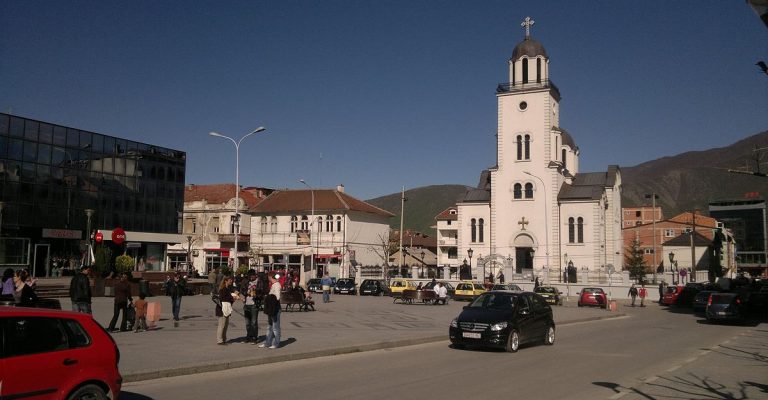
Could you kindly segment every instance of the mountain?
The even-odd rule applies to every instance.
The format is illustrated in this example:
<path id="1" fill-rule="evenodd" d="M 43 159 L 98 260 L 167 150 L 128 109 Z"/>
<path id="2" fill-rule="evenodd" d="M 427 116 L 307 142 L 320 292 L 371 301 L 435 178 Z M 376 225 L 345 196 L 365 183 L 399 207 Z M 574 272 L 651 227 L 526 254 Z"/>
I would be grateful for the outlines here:
<path id="1" fill-rule="evenodd" d="M 768 130 L 746 138 L 728 146 L 701 151 L 693 151 L 649 161 L 632 167 L 622 167 L 622 206 L 650 205 L 652 200 L 643 198 L 647 194 L 656 193 L 659 197 L 656 204 L 661 206 L 665 217 L 669 218 L 681 212 L 698 209 L 707 214 L 709 201 L 744 198 L 748 193 L 768 196 L 768 177 L 731 173 L 727 169 L 757 171 L 757 165 L 764 156 L 768 155 Z"/>
<path id="2" fill-rule="evenodd" d="M 470 187 L 463 185 L 433 185 L 407 190 L 405 194 L 406 200 L 404 208 L 404 229 L 412 229 L 435 238 L 434 224 L 436 226 L 435 216 L 450 206 L 454 206 Z M 390 221 L 390 226 L 394 229 L 400 229 L 401 192 L 396 193 L 372 199 L 365 201 L 396 215 Z"/>
<path id="3" fill-rule="evenodd" d="M 738 199 L 750 195 L 768 198 L 768 177 L 731 173 L 727 169 L 756 171 L 763 158 L 768 159 L 768 130 L 746 138 L 728 146 L 701 151 L 693 151 L 649 161 L 632 167 L 621 167 L 622 179 L 622 203 L 624 207 L 650 205 L 652 200 L 644 198 L 646 194 L 656 193 L 659 197 L 656 205 L 662 207 L 665 218 L 670 218 L 682 212 L 697 209 L 708 215 L 708 203 L 713 200 Z M 470 187 L 462 185 L 434 185 L 406 191 L 404 227 L 418 231 L 434 237 L 435 216 L 461 198 Z M 396 214 L 389 225 L 399 230 L 400 217 L 400 192 L 366 201 L 372 204 Z M 768 165 L 764 165 L 760 171 L 768 171 Z"/>

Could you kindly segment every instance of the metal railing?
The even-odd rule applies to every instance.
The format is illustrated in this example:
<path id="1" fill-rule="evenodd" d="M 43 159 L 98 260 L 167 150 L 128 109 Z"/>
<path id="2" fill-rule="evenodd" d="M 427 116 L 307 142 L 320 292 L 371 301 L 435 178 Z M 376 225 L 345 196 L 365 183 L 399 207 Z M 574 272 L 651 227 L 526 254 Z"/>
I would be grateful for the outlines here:
<path id="1" fill-rule="evenodd" d="M 534 89 L 539 89 L 550 88 L 557 92 L 559 97 L 559 90 L 555 84 L 550 80 L 544 80 L 539 82 L 529 82 L 525 83 L 519 82 L 514 82 L 502 83 L 498 84 L 496 91 L 498 93 L 510 93 Z"/>

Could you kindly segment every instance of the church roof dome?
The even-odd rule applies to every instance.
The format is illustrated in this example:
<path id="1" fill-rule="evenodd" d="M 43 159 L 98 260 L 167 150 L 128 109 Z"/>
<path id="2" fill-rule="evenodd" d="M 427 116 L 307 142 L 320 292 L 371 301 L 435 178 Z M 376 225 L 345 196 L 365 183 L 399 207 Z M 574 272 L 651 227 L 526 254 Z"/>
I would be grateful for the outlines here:
<path id="1" fill-rule="evenodd" d="M 548 58 L 546 51 L 541 43 L 529 36 L 528 36 L 514 48 L 511 59 L 514 61 L 519 59 L 523 56 L 533 57 L 542 56 L 545 58 Z"/>

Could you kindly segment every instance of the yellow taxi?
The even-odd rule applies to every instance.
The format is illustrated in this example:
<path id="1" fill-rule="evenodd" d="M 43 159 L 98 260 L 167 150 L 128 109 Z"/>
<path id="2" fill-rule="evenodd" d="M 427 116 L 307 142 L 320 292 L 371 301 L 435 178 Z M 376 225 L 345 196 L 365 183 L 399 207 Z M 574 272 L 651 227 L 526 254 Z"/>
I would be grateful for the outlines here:
<path id="1" fill-rule="evenodd" d="M 456 285 L 455 290 L 453 297 L 454 300 L 471 300 L 475 297 L 487 291 L 481 284 L 469 281 L 461 281 Z"/>
<path id="2" fill-rule="evenodd" d="M 414 282 L 408 279 L 404 278 L 394 278 L 390 280 L 389 287 L 391 296 L 400 296 L 404 290 L 416 290 L 417 286 Z"/>

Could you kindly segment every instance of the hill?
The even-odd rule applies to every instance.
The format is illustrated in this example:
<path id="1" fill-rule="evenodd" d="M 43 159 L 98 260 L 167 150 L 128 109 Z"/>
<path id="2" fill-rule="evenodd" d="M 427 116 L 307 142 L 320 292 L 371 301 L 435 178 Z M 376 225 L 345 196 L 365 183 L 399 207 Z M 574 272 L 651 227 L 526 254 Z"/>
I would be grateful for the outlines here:
<path id="1" fill-rule="evenodd" d="M 407 190 L 405 194 L 406 199 L 404 217 L 404 228 L 418 231 L 435 238 L 435 231 L 433 227 L 436 223 L 434 217 L 447 208 L 456 204 L 457 200 L 465 194 L 469 187 L 464 185 L 434 185 Z M 399 229 L 400 221 L 401 201 L 399 192 L 365 201 L 395 214 L 391 221 L 390 226 L 395 229 Z"/>

